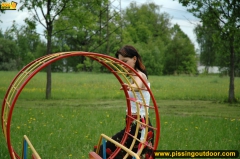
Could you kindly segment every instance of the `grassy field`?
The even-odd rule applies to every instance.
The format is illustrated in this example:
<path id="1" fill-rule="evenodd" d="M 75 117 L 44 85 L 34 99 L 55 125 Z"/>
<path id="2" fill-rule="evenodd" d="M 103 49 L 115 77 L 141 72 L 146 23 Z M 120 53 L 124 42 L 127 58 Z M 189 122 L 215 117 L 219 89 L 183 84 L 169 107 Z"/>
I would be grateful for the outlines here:
<path id="1" fill-rule="evenodd" d="M 52 100 L 45 100 L 45 89 L 46 73 L 39 73 L 30 81 L 21 94 L 15 106 L 12 119 L 11 132 L 11 141 L 15 150 L 21 155 L 23 135 L 27 135 L 40 155 L 44 159 L 69 159 L 87 158 L 89 152 L 97 142 L 101 133 L 104 133 L 110 136 L 124 127 L 125 109 L 126 105 L 123 92 L 119 90 L 120 86 L 118 82 L 113 75 L 109 74 L 75 73 L 52 73 Z M 227 98 L 229 77 L 207 76 L 200 76 L 196 77 L 184 76 L 150 76 L 151 88 L 158 105 L 161 119 L 161 135 L 158 149 L 167 150 L 240 150 L 240 104 L 236 104 L 230 105 L 224 102 Z M 0 100 L 2 100 L 11 81 L 17 72 L 0 72 Z M 0 136 L 0 159 L 9 158 L 5 140 L 2 134 Z M 240 78 L 235 78 L 235 93 L 238 100 L 240 99 Z M 155 125 L 153 112 L 151 112 L 151 120 Z"/>

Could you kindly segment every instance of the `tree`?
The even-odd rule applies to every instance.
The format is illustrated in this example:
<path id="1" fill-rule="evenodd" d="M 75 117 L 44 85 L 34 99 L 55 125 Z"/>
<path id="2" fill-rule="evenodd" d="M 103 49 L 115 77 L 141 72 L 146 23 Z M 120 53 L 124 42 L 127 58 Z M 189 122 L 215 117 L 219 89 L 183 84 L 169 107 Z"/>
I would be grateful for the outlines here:
<path id="1" fill-rule="evenodd" d="M 68 2 L 71 2 L 68 0 L 21 0 L 20 2 L 24 4 L 20 7 L 20 10 L 26 9 L 32 13 L 33 15 L 32 20 L 35 21 L 39 22 L 45 29 L 46 36 L 47 42 L 46 54 L 51 54 L 52 52 L 52 36 L 57 32 L 53 33 L 53 24 L 54 22 L 62 13 L 68 6 L 67 7 Z M 46 94 L 46 99 L 52 98 L 51 97 L 51 65 L 47 66 L 47 75 Z M 44 21 L 44 22 L 41 21 L 45 20 Z M 42 14 L 42 18 L 41 16 Z"/>
<path id="2" fill-rule="evenodd" d="M 213 40 L 218 42 L 221 41 L 221 55 L 225 57 L 228 56 L 229 58 L 229 72 L 230 80 L 229 84 L 228 101 L 230 103 L 236 102 L 234 87 L 234 75 L 235 71 L 234 70 L 236 66 L 235 60 L 236 56 L 236 52 L 239 46 L 237 43 L 237 40 L 239 43 L 239 37 L 235 36 L 240 33 L 239 32 L 240 25 L 239 20 L 240 0 L 230 0 L 232 1 L 226 0 L 178 0 L 184 6 L 190 7 L 189 11 L 195 16 L 202 20 L 203 25 L 205 24 L 212 27 L 216 31 L 212 36 Z M 217 19 L 219 23 L 213 23 L 212 19 Z"/>
<path id="3" fill-rule="evenodd" d="M 136 2 L 132 2 L 129 7 L 125 8 L 127 9 L 123 11 L 123 44 L 130 44 L 134 45 L 142 56 L 145 65 L 146 65 L 148 73 L 154 75 L 163 75 L 163 58 L 166 46 L 171 40 L 171 25 L 169 15 L 165 13 L 160 14 L 160 6 L 153 3 L 149 3 L 138 6 Z"/>
<path id="4" fill-rule="evenodd" d="M 195 74 L 196 72 L 196 58 L 195 60 L 196 54 L 194 49 L 194 45 L 193 45 L 190 40 L 185 33 L 182 32 L 179 25 L 175 24 L 173 28 L 172 27 L 173 32 L 173 36 L 172 40 L 168 45 L 165 54 L 164 59 L 165 57 L 164 63 L 165 61 L 164 68 L 164 73 L 167 74 Z"/>
<path id="5" fill-rule="evenodd" d="M 65 27 L 65 25 L 69 25 L 74 29 L 68 30 L 63 33 L 58 34 L 55 38 L 58 41 L 62 41 L 65 43 L 57 43 L 62 45 L 66 44 L 71 50 L 80 50 L 91 51 L 100 53 L 109 54 L 109 50 L 111 50 L 116 46 L 118 42 L 117 37 L 120 37 L 120 29 L 119 29 L 121 21 L 120 18 L 120 14 L 116 11 L 110 9 L 109 4 L 112 2 L 109 0 L 100 0 L 102 1 L 96 0 L 92 1 L 86 0 L 82 0 L 80 1 L 76 1 L 75 5 L 70 6 L 70 8 L 59 17 L 59 19 L 53 24 L 56 26 L 55 29 L 59 29 Z M 60 46 L 61 50 L 63 48 Z"/>
<path id="6" fill-rule="evenodd" d="M 160 38 L 167 44 L 169 42 L 171 34 L 170 30 L 171 26 L 170 19 L 169 15 L 165 13 L 161 14 L 160 13 L 160 6 L 157 5 L 153 3 L 145 4 L 139 6 L 135 3 L 137 2 L 132 2 L 129 7 L 127 7 L 125 11 L 123 13 L 124 24 L 123 25 L 124 30 L 128 32 L 128 34 L 127 35 L 132 37 L 132 41 L 135 43 L 139 42 L 148 43 L 148 41 L 153 39 Z"/>
<path id="7" fill-rule="evenodd" d="M 12 70 L 16 70 L 17 68 L 17 47 L 15 43 L 11 40 L 6 39 L 2 38 L 0 38 L 0 70 L 4 70 L 7 71 Z"/>
<path id="8" fill-rule="evenodd" d="M 99 1 L 90 2 L 86 0 L 80 0 L 82 1 L 77 1 L 70 5 L 69 6 L 68 10 L 64 11 L 54 23 L 55 30 L 64 30 L 64 32 L 59 32 L 54 38 L 54 43 L 56 43 L 58 48 L 60 51 L 64 51 L 64 45 L 68 45 L 66 46 L 71 50 L 88 50 L 89 44 L 95 34 L 95 33 L 98 28 L 96 24 L 96 22 L 99 16 L 97 11 L 101 10 L 100 9 L 100 5 L 97 2 Z M 67 29 L 65 28 L 71 28 L 69 29 L 65 30 Z"/>
<path id="9" fill-rule="evenodd" d="M 36 32 L 35 24 L 32 24 L 32 22 L 29 22 L 28 19 L 25 19 L 25 23 L 27 24 L 19 27 L 14 21 L 11 27 L 5 31 L 5 37 L 8 39 L 10 39 L 15 42 L 18 48 L 17 52 L 18 56 L 18 63 L 17 68 L 19 69 L 35 59 L 35 55 L 34 54 L 38 45 L 40 41 L 39 33 L 38 35 Z"/>
<path id="10" fill-rule="evenodd" d="M 216 46 L 214 43 L 212 36 L 212 35 L 214 31 L 211 27 L 201 26 L 202 25 L 197 25 L 194 30 L 195 33 L 197 37 L 197 41 L 199 45 L 200 51 L 200 60 L 201 64 L 202 64 L 208 68 L 210 66 L 216 66 L 217 48 L 213 47 Z"/>
<path id="11" fill-rule="evenodd" d="M 92 1 L 86 0 L 82 0 L 80 1 L 76 1 L 75 5 L 71 5 L 70 8 L 63 13 L 54 24 L 56 31 L 67 27 L 65 26 L 71 26 L 72 29 L 66 30 L 63 32 L 61 32 L 54 37 L 53 42 L 56 45 L 55 50 L 57 51 L 80 50 L 96 52 L 106 54 L 110 54 L 109 52 L 115 49 L 119 44 L 120 31 L 119 27 L 120 19 L 120 14 L 114 10 L 111 10 L 108 6 L 110 2 L 109 0 L 101 0 L 103 1 L 96 0 Z M 73 58 L 67 58 L 67 65 L 72 68 L 76 71 L 77 67 L 75 66 L 81 66 L 81 64 L 84 64 L 84 71 L 88 66 L 83 62 L 87 59 L 84 57 L 77 57 Z"/>

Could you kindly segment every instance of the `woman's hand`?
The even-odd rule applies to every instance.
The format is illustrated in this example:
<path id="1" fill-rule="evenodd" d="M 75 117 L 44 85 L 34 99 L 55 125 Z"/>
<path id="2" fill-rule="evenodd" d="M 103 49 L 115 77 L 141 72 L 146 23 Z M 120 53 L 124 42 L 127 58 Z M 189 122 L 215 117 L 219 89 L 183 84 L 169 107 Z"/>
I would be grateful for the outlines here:
<path id="1" fill-rule="evenodd" d="M 125 83 L 124 83 L 120 89 L 120 90 L 124 90 L 123 89 L 124 86 L 129 92 L 130 88 L 129 85 Z"/>

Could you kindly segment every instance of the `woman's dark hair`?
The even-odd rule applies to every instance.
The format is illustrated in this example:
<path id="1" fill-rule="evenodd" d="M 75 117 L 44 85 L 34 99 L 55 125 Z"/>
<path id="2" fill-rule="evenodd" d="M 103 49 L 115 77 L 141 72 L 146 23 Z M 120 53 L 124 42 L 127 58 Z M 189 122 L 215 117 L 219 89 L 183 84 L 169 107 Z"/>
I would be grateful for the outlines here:
<path id="1" fill-rule="evenodd" d="M 132 57 L 136 56 L 137 60 L 136 59 L 135 68 L 133 69 L 137 70 L 137 69 L 144 73 L 147 77 L 148 78 L 147 72 L 145 67 L 142 61 L 141 57 L 137 51 L 134 47 L 129 45 L 126 45 L 120 49 L 116 52 L 115 57 L 117 58 L 119 57 L 119 53 L 120 54 L 124 57 L 134 58 Z"/>

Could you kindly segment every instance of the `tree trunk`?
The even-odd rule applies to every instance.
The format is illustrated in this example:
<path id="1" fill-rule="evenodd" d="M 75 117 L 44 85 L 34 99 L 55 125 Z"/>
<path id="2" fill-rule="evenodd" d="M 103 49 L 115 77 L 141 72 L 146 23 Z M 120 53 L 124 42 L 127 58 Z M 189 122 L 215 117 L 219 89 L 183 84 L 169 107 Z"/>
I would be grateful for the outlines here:
<path id="1" fill-rule="evenodd" d="M 234 59 L 235 55 L 234 50 L 234 38 L 231 38 L 230 45 L 230 72 L 229 70 L 230 74 L 229 72 L 230 80 L 229 89 L 229 93 L 228 102 L 231 103 L 236 102 L 235 94 L 234 89 L 234 64 L 235 66 L 234 62 L 235 63 Z"/>
<path id="2" fill-rule="evenodd" d="M 109 55 L 109 48 L 110 50 L 109 43 L 109 3 L 108 1 L 107 8 L 107 27 L 106 25 L 107 29 L 107 40 L 106 38 L 107 42 L 107 50 L 106 54 Z"/>
<path id="3" fill-rule="evenodd" d="M 51 64 L 47 66 L 47 71 L 46 69 L 47 73 L 47 77 L 46 90 L 46 99 L 50 99 L 51 97 Z"/>
<path id="4" fill-rule="evenodd" d="M 51 64 L 47 66 L 47 71 L 46 69 L 47 73 L 47 77 L 46 92 L 46 99 L 50 99 L 51 97 Z M 51 44 L 52 32 L 52 28 L 51 23 L 47 30 L 47 56 L 49 53 L 50 55 L 52 51 L 51 48 Z"/>

